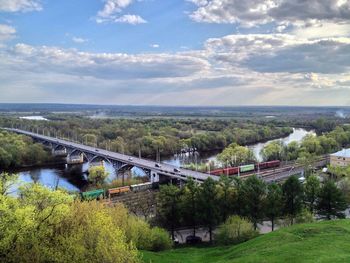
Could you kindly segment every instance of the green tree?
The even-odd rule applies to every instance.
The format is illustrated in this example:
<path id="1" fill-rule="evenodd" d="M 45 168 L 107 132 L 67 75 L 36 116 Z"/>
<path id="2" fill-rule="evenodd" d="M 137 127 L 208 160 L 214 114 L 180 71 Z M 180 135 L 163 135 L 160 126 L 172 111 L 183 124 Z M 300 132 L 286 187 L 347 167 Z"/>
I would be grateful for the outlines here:
<path id="1" fill-rule="evenodd" d="M 233 208 L 234 194 L 233 181 L 233 177 L 229 177 L 229 176 L 224 175 L 220 177 L 219 182 L 219 192 L 218 194 L 220 211 L 222 218 L 221 220 L 224 221 L 226 220 L 228 216 L 232 213 L 231 211 Z"/>
<path id="2" fill-rule="evenodd" d="M 339 218 L 344 218 L 345 216 L 344 211 L 347 207 L 347 205 L 344 194 L 337 187 L 333 180 L 327 180 L 323 185 L 320 190 L 318 198 L 317 206 L 317 210 L 318 214 L 325 218 L 329 220 L 334 217 Z"/>
<path id="3" fill-rule="evenodd" d="M 300 212 L 302 208 L 303 194 L 303 189 L 302 184 L 301 184 L 296 176 L 291 176 L 286 180 L 282 186 L 284 203 L 284 214 L 289 216 L 291 220 L 291 224 L 295 223 L 294 222 L 294 219 L 299 212 Z"/>
<path id="4" fill-rule="evenodd" d="M 177 187 L 173 185 L 169 184 L 170 185 L 164 185 L 160 186 L 160 190 L 158 195 L 157 210 L 157 215 L 161 224 L 166 228 L 170 229 L 172 238 L 172 240 L 176 239 L 174 234 L 176 226 L 178 226 L 180 219 L 180 211 L 181 207 L 180 204 L 181 190 Z"/>
<path id="5" fill-rule="evenodd" d="M 264 215 L 264 200 L 266 196 L 266 183 L 254 175 L 249 177 L 248 179 L 244 181 L 243 191 L 243 195 L 245 207 L 245 213 L 252 222 L 255 230 L 257 229 L 257 225 L 262 219 Z"/>
<path id="6" fill-rule="evenodd" d="M 201 222 L 204 226 L 208 227 L 209 232 L 210 242 L 212 242 L 212 232 L 214 227 L 218 224 L 219 220 L 218 194 L 217 183 L 213 179 L 209 177 L 208 179 L 204 181 L 200 188 L 199 197 L 199 213 Z"/>
<path id="7" fill-rule="evenodd" d="M 99 185 L 103 183 L 106 178 L 108 177 L 109 173 L 105 170 L 104 166 L 94 166 L 89 168 L 89 173 L 88 177 L 89 181 L 95 185 Z"/>
<path id="8" fill-rule="evenodd" d="M 221 162 L 223 166 L 229 165 L 230 166 L 235 166 L 249 162 L 253 162 L 255 161 L 255 157 L 253 152 L 247 147 L 237 145 L 239 144 L 234 143 L 232 144 L 231 144 L 220 153 L 217 157 L 217 159 Z"/>
<path id="9" fill-rule="evenodd" d="M 279 141 L 273 141 L 264 146 L 265 147 L 261 150 L 261 154 L 262 156 L 264 161 L 281 160 L 283 159 L 284 153 L 284 145 L 282 141 L 278 140 Z"/>
<path id="10" fill-rule="evenodd" d="M 4 172 L 0 174 L 0 195 L 7 195 L 11 193 L 11 191 L 14 191 L 14 189 L 13 189 L 18 182 L 18 175 Z"/>
<path id="11" fill-rule="evenodd" d="M 196 229 L 198 222 L 198 210 L 199 188 L 198 183 L 196 183 L 193 179 L 189 179 L 186 184 L 186 185 L 184 189 L 184 193 L 182 196 L 182 202 L 183 219 L 185 223 L 191 225 L 193 230 L 193 236 L 197 235 L 196 234 Z"/>
<path id="12" fill-rule="evenodd" d="M 266 212 L 265 213 L 271 222 L 271 230 L 274 231 L 276 218 L 277 219 L 282 213 L 283 207 L 283 194 L 281 186 L 275 183 L 273 183 L 268 185 L 267 196 L 266 195 L 265 208 Z"/>
<path id="13" fill-rule="evenodd" d="M 308 177 L 307 177 L 304 189 L 305 195 L 305 201 L 308 206 L 310 212 L 313 213 L 314 213 L 314 211 L 317 199 L 320 189 L 320 182 L 316 175 L 312 175 Z"/>

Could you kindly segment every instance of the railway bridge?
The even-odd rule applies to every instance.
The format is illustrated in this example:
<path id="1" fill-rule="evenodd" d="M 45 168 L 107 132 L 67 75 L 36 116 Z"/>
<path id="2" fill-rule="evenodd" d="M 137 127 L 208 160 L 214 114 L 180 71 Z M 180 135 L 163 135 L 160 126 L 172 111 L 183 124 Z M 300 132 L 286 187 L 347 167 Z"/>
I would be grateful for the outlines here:
<path id="1" fill-rule="evenodd" d="M 31 137 L 36 141 L 41 143 L 51 148 L 53 153 L 57 155 L 67 155 L 67 162 L 72 164 L 75 163 L 81 163 L 83 159 L 91 163 L 102 160 L 111 164 L 114 166 L 118 173 L 129 170 L 133 167 L 141 168 L 150 177 L 150 182 L 155 183 L 169 178 L 178 179 L 182 181 L 187 181 L 190 177 L 199 182 L 203 182 L 209 177 L 217 181 L 219 177 L 208 174 L 180 168 L 167 164 L 123 154 L 109 151 L 102 149 L 89 146 L 78 143 L 56 138 L 18 129 L 10 128 L 3 128 L 9 132 L 13 132 Z"/>

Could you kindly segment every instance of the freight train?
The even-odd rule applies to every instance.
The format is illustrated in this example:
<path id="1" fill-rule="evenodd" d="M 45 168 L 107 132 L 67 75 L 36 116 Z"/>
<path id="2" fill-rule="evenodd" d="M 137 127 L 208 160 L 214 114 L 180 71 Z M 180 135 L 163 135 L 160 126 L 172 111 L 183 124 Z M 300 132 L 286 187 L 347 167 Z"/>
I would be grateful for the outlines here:
<path id="1" fill-rule="evenodd" d="M 266 169 L 278 167 L 280 166 L 280 161 L 278 160 L 273 160 L 275 161 L 262 162 L 254 164 L 244 165 L 236 167 L 231 167 L 216 169 L 210 172 L 210 174 L 219 176 L 222 175 L 237 175 L 241 173 L 251 172 Z"/>
<path id="2" fill-rule="evenodd" d="M 132 192 L 136 192 L 143 191 L 151 189 L 156 188 L 156 185 L 152 183 L 148 182 L 147 183 L 135 184 L 130 186 L 126 186 L 109 189 L 105 190 L 106 189 L 99 189 L 90 191 L 82 192 L 79 194 L 80 199 L 83 200 L 87 201 L 92 200 L 101 200 L 105 198 L 111 198 L 112 196 L 119 195 L 125 193 Z"/>

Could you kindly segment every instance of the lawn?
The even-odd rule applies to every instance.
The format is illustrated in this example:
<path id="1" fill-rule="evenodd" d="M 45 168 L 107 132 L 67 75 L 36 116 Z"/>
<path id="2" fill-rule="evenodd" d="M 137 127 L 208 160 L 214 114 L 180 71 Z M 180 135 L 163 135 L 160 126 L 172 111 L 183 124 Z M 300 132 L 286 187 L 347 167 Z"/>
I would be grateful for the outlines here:
<path id="1" fill-rule="evenodd" d="M 336 220 L 309 224 L 297 225 L 279 230 L 256 238 L 247 242 L 234 246 L 222 247 L 198 248 L 183 248 L 157 253 L 147 252 L 143 252 L 143 259 L 145 263 L 208 263 L 215 262 L 219 263 L 236 262 L 298 262 L 350 262 L 350 220 Z"/>

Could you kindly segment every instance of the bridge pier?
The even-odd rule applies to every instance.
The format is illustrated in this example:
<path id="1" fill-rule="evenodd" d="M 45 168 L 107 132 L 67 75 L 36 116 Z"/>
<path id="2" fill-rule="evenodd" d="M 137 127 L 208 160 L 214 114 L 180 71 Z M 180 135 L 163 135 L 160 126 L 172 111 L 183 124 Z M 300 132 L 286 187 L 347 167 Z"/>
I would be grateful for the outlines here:
<path id="1" fill-rule="evenodd" d="M 67 164 L 80 164 L 84 163 L 84 157 L 82 153 L 78 155 L 68 155 L 67 158 Z"/>
<path id="2" fill-rule="evenodd" d="M 159 183 L 160 179 L 160 177 L 158 173 L 156 172 L 151 170 L 150 175 L 150 182 L 153 183 Z"/>
<path id="3" fill-rule="evenodd" d="M 67 150 L 65 149 L 58 150 L 52 149 L 52 155 L 56 157 L 63 156 L 67 156 Z"/>

